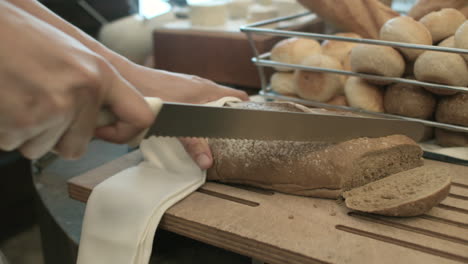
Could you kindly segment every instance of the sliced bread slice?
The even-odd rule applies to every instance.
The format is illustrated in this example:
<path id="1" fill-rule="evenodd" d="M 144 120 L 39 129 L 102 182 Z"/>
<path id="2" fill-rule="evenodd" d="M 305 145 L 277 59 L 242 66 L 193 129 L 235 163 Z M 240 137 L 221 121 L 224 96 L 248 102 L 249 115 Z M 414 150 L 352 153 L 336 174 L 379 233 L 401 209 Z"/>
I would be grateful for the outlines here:
<path id="1" fill-rule="evenodd" d="M 449 170 L 436 165 L 424 166 L 405 171 L 400 172 L 343 193 L 347 207 L 354 210 L 382 215 L 395 216 L 414 216 L 423 214 L 447 197 L 450 187 L 451 179 Z"/>

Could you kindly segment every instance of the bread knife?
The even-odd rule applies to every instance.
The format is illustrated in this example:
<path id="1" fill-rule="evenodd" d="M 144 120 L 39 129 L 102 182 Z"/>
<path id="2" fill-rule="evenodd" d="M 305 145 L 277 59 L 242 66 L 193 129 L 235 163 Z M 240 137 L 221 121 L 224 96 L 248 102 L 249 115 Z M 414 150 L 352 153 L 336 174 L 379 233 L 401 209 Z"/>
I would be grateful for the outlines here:
<path id="1" fill-rule="evenodd" d="M 156 115 L 155 121 L 145 133 L 143 137 L 156 136 L 213 138 L 263 140 L 300 141 L 315 141 L 338 142 L 361 137 L 379 137 L 397 134 L 402 134 L 418 141 L 424 136 L 424 124 L 404 120 L 368 117 L 343 116 L 339 115 L 293 112 L 287 112 L 267 110 L 257 110 L 189 104 L 164 102 L 158 98 L 145 98 Z M 111 123 L 116 119 L 108 113 L 101 112 L 99 127 Z"/>

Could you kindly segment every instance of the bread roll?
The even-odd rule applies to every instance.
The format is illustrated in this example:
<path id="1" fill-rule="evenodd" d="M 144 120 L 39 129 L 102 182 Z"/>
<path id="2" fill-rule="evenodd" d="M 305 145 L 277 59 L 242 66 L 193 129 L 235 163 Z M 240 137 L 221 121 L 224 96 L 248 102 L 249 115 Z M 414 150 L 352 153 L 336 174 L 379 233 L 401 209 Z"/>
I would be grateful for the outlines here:
<path id="1" fill-rule="evenodd" d="M 397 83 L 387 87 L 384 97 L 384 104 L 385 112 L 398 115 L 423 119 L 430 119 L 435 111 L 436 101 L 434 96 L 423 88 L 408 84 L 401 83 Z"/>
<path id="2" fill-rule="evenodd" d="M 337 59 L 342 63 L 344 64 L 344 62 L 348 56 L 351 51 L 353 47 L 355 47 L 359 43 L 341 41 L 331 40 L 325 40 L 322 44 L 322 53 L 329 56 L 333 57 Z M 361 38 L 361 36 L 355 33 L 347 32 L 345 33 L 338 33 L 334 35 L 338 36 L 354 38 Z"/>
<path id="3" fill-rule="evenodd" d="M 350 76 L 346 82 L 345 89 L 345 95 L 348 102 L 351 107 L 361 108 L 362 109 L 375 112 L 384 112 L 383 99 L 383 91 L 380 87 L 370 84 L 364 80 L 358 77 Z"/>
<path id="4" fill-rule="evenodd" d="M 417 80 L 427 82 L 457 86 L 464 86 L 468 85 L 468 68 L 463 58 L 459 54 L 453 53 L 430 51 L 426 51 L 421 55 L 419 56 L 414 65 L 414 74 Z M 444 89 L 430 88 L 425 88 L 436 94 L 447 95 L 455 94 L 456 91 Z"/>
<path id="5" fill-rule="evenodd" d="M 294 74 L 294 81 L 297 93 L 301 97 L 310 100 L 325 102 L 329 100 L 338 94 L 342 93 L 344 80 L 342 75 L 310 71 L 296 70 Z M 307 57 L 302 64 L 308 66 L 325 68 L 343 70 L 341 63 L 337 59 L 321 54 L 318 54 Z"/>
<path id="6" fill-rule="evenodd" d="M 435 130 L 434 128 L 429 126 L 425 126 L 424 131 L 424 132 L 423 136 L 419 142 L 424 142 L 432 139 L 433 137 L 434 139 L 434 130 Z"/>
<path id="7" fill-rule="evenodd" d="M 398 51 L 388 46 L 383 46 L 363 44 L 359 44 L 352 49 L 350 57 L 351 69 L 355 72 L 371 74 L 390 77 L 401 77 L 405 69 L 405 61 Z M 369 82 L 382 84 L 387 82 L 383 81 L 369 80 Z"/>
<path id="8" fill-rule="evenodd" d="M 464 14 L 464 16 L 468 18 L 468 3 L 465 4 L 467 5 L 463 6 L 465 7 L 459 8 L 458 9 L 462 14 Z"/>
<path id="9" fill-rule="evenodd" d="M 468 49 L 468 21 L 466 21 L 458 28 L 455 34 L 455 47 L 458 48 L 464 49 Z M 467 61 L 468 63 L 468 54 L 463 54 L 465 55 L 462 55 L 466 62 Z"/>
<path id="10" fill-rule="evenodd" d="M 428 45 L 432 45 L 433 41 L 432 40 L 431 34 L 427 28 L 420 22 L 416 21 L 412 18 L 407 16 L 401 16 L 389 20 L 384 24 L 380 30 L 380 39 L 389 41 L 409 43 L 418 44 Z M 412 61 L 416 59 L 423 51 L 419 49 L 396 48 L 401 51 L 407 60 Z"/>
<path id="11" fill-rule="evenodd" d="M 344 59 L 342 63 L 344 70 L 348 71 L 352 71 L 351 62 L 351 52 L 349 52 Z M 346 80 L 349 76 L 345 76 Z"/>
<path id="12" fill-rule="evenodd" d="M 468 2 L 465 0 L 418 0 L 416 4 L 412 7 L 408 13 L 408 15 L 412 17 L 417 20 L 418 20 L 427 14 L 433 11 L 438 11 L 444 8 L 454 8 L 462 11 L 463 14 L 467 15 L 463 10 L 468 6 Z"/>
<path id="13" fill-rule="evenodd" d="M 455 46 L 455 38 L 453 34 L 452 36 L 448 37 L 440 42 L 438 45 L 438 46 L 443 47 L 454 48 Z"/>
<path id="14" fill-rule="evenodd" d="M 343 106 L 348 106 L 348 103 L 346 97 L 343 95 L 337 95 L 325 103 L 332 105 Z"/>
<path id="15" fill-rule="evenodd" d="M 289 72 L 275 72 L 271 77 L 270 85 L 271 85 L 272 90 L 281 94 L 290 96 L 291 95 L 297 95 L 296 89 L 294 83 L 294 74 Z"/>
<path id="16" fill-rule="evenodd" d="M 446 147 L 468 147 L 468 133 L 458 132 L 446 130 L 444 129 L 437 128 L 436 127 L 435 132 L 436 143 L 441 146 Z"/>
<path id="17" fill-rule="evenodd" d="M 468 94 L 461 93 L 451 96 L 444 97 L 439 100 L 436 112 L 436 120 L 439 122 L 464 126 L 468 126 Z"/>
<path id="18" fill-rule="evenodd" d="M 292 194 L 328 198 L 336 198 L 344 191 L 387 176 L 391 174 L 410 169 L 422 165 L 422 150 L 413 140 L 401 135 L 379 138 L 360 138 L 336 144 L 328 142 L 294 142 L 272 141 L 234 140 L 209 140 L 214 159 L 214 166 L 207 171 L 207 179 L 225 182 L 245 184 Z M 281 110 L 294 111 L 295 104 L 290 104 L 269 103 L 260 105 L 253 103 L 246 102 L 236 104 L 236 108 L 242 106 L 257 109 L 261 108 L 280 111 Z M 302 107 L 296 107 L 296 112 L 312 111 Z"/>
<path id="19" fill-rule="evenodd" d="M 321 53 L 321 46 L 316 40 L 304 38 L 298 38 L 294 37 L 292 38 L 285 39 L 275 44 L 275 45 L 271 51 L 271 60 L 280 62 L 292 64 L 302 64 L 302 61 L 307 57 L 312 55 Z M 280 71 L 291 71 L 294 69 L 289 69 L 280 67 L 276 67 L 274 68 Z"/>
<path id="20" fill-rule="evenodd" d="M 454 34 L 460 25 L 465 22 L 466 18 L 462 13 L 455 9 L 451 8 L 444 8 L 443 10 L 437 11 L 432 12 L 426 15 L 419 20 L 430 32 L 432 37 L 433 42 L 436 43 Z"/>

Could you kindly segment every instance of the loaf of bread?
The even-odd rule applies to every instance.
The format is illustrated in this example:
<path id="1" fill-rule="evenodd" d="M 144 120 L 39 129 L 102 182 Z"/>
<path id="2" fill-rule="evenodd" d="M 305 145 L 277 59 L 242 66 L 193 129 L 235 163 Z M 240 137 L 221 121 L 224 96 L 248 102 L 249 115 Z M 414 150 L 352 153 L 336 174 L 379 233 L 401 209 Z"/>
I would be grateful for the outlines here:
<path id="1" fill-rule="evenodd" d="M 315 13 L 326 21 L 334 25 L 343 31 L 354 32 L 366 38 L 371 38 L 378 39 L 379 35 L 379 29 L 387 20 L 400 15 L 378 0 L 355 0 L 351 1 L 331 0 L 299 0 L 299 2 L 310 10 Z"/>
<path id="2" fill-rule="evenodd" d="M 464 126 L 468 126 L 468 94 L 461 93 L 452 96 L 442 97 L 439 101 L 437 108 L 435 117 L 438 122 Z"/>
<path id="3" fill-rule="evenodd" d="M 384 97 L 384 102 L 385 112 L 393 114 L 422 119 L 430 119 L 435 111 L 436 99 L 434 95 L 422 88 L 413 85 L 401 83 L 397 83 L 387 87 Z"/>
<path id="4" fill-rule="evenodd" d="M 293 95 L 297 95 L 296 86 L 295 88 L 294 81 L 294 74 L 290 72 L 276 72 L 271 76 L 270 83 L 272 90 L 281 94 L 290 96 Z"/>
<path id="5" fill-rule="evenodd" d="M 446 147 L 468 147 L 468 133 L 451 131 L 443 129 L 437 128 L 435 130 L 435 135 L 436 143 L 441 146 Z"/>
<path id="6" fill-rule="evenodd" d="M 271 60 L 291 64 L 302 64 L 302 61 L 307 57 L 312 55 L 321 53 L 321 46 L 316 40 L 303 38 L 298 38 L 295 37 L 291 38 L 285 39 L 275 44 L 271 51 Z M 276 70 L 283 71 L 291 71 L 294 69 L 289 69 L 282 67 L 275 67 Z"/>
<path id="7" fill-rule="evenodd" d="M 452 8 L 460 10 L 465 16 L 468 16 L 468 2 L 465 0 L 418 0 L 416 4 L 412 7 L 408 13 L 408 15 L 418 20 L 427 14 L 434 11 L 438 11 L 444 8 Z"/>
<path id="8" fill-rule="evenodd" d="M 431 34 L 427 28 L 421 23 L 408 16 L 402 16 L 400 17 L 396 17 L 389 20 L 384 24 L 380 30 L 380 39 L 389 41 L 409 43 L 415 44 L 430 45 L 433 43 Z M 413 61 L 424 51 L 420 49 L 400 48 L 397 48 L 404 55 L 406 59 L 410 61 Z"/>
<path id="9" fill-rule="evenodd" d="M 358 77 L 351 76 L 347 79 L 345 87 L 345 95 L 348 102 L 351 107 L 361 108 L 362 109 L 375 112 L 384 112 L 383 97 L 383 89 L 375 85 L 370 84 L 365 80 Z"/>
<path id="10" fill-rule="evenodd" d="M 432 37 L 433 42 L 436 43 L 454 34 L 460 25 L 465 22 L 466 18 L 461 12 L 455 9 L 451 8 L 444 8 L 443 10 L 437 11 L 432 12 L 426 15 L 419 20 L 430 32 Z"/>
<path id="11" fill-rule="evenodd" d="M 422 151 L 416 143 L 405 136 L 397 135 L 380 138 L 361 138 L 339 143 L 317 142 L 254 141 L 250 140 L 209 140 L 215 162 L 212 168 L 208 170 L 207 179 L 223 182 L 245 184 L 292 194 L 326 198 L 337 198 L 343 192 L 398 172 L 420 166 L 424 163 L 421 158 Z M 246 107 L 288 111 L 307 112 L 312 110 L 289 103 L 270 103 L 259 105 L 248 101 L 247 103 L 237 103 L 235 107 Z"/>
<path id="12" fill-rule="evenodd" d="M 388 46 L 383 46 L 363 44 L 359 44 L 352 49 L 350 60 L 352 71 L 360 73 L 364 73 L 390 77 L 401 77 L 405 70 L 405 61 L 398 51 Z M 384 81 L 370 80 L 368 81 L 379 84 L 384 84 L 389 83 Z"/>
<path id="13" fill-rule="evenodd" d="M 449 192 L 451 183 L 450 171 L 445 168 L 440 166 L 433 165 L 431 166 L 424 166 L 405 171 L 403 171 L 344 193 L 345 203 L 348 208 L 369 213 L 392 216 L 415 216 L 423 214 L 446 198 Z"/>
<path id="14" fill-rule="evenodd" d="M 464 49 L 468 49 L 468 21 L 466 21 L 459 27 L 455 33 L 454 39 L 455 41 L 455 47 L 457 48 Z M 464 54 L 463 57 L 464 58 L 467 63 L 468 61 L 468 54 Z"/>
<path id="15" fill-rule="evenodd" d="M 343 75 L 334 74 L 302 70 L 296 70 L 294 74 L 294 82 L 297 93 L 300 97 L 310 100 L 325 102 L 337 95 L 343 93 L 344 78 Z M 308 57 L 302 61 L 302 64 L 308 66 L 342 70 L 342 64 L 335 58 L 321 54 L 317 54 Z"/>
<path id="16" fill-rule="evenodd" d="M 426 51 L 419 56 L 414 65 L 414 74 L 417 80 L 427 82 L 457 86 L 468 86 L 468 67 L 461 55 L 453 53 L 430 51 Z M 448 95 L 455 94 L 456 91 L 444 89 L 430 88 L 426 88 L 434 93 L 442 95 Z"/>

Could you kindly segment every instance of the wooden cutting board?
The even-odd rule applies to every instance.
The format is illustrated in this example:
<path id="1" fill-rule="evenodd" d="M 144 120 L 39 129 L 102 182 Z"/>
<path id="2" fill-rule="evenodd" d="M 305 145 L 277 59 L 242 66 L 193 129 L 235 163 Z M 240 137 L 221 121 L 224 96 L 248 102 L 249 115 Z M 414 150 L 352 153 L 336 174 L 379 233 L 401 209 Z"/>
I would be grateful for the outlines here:
<path id="1" fill-rule="evenodd" d="M 275 192 L 239 186 L 234 186 L 210 182 L 169 209 L 165 214 L 160 225 L 161 228 L 225 249 L 273 264 L 336 263 L 468 263 L 468 167 L 426 160 L 426 164 L 436 164 L 450 168 L 454 175 L 453 184 L 448 198 L 425 215 L 409 218 L 392 218 L 352 212 L 336 201 L 288 195 Z M 142 160 L 140 151 L 136 151 L 70 180 L 68 184 L 70 197 L 85 203 L 94 186 L 123 169 L 136 165 Z"/>

